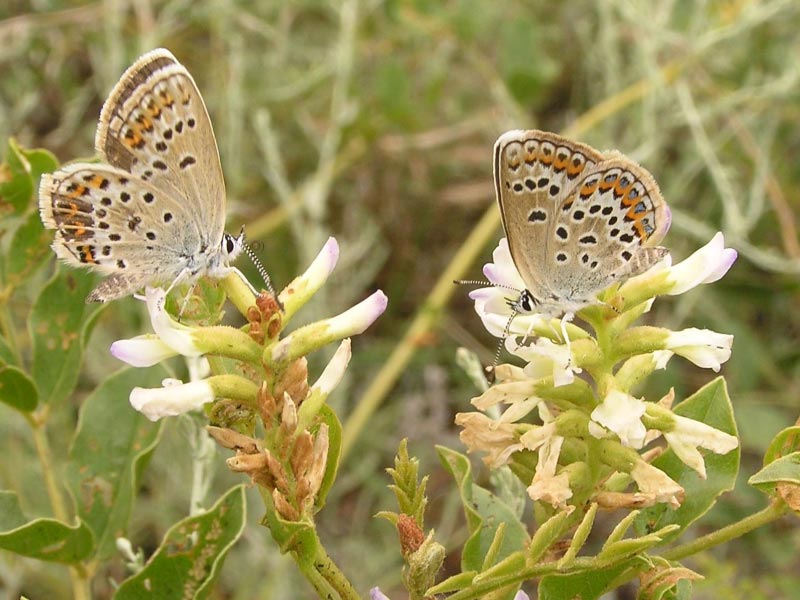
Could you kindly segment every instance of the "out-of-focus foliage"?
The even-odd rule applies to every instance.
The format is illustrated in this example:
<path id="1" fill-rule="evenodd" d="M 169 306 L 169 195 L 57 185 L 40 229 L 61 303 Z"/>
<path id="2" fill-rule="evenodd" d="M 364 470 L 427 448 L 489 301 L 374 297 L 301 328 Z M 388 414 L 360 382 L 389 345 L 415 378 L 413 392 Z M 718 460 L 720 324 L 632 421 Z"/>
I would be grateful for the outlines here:
<path id="1" fill-rule="evenodd" d="M 490 147 L 505 129 L 531 127 L 560 131 L 581 123 L 581 139 L 599 148 L 618 148 L 652 171 L 673 211 L 674 226 L 664 242 L 681 258 L 720 230 L 741 255 L 733 272 L 719 284 L 658 304 L 660 323 L 673 328 L 699 326 L 736 334 L 732 359 L 724 368 L 743 441 L 743 463 L 736 491 L 722 499 L 705 523 L 726 524 L 764 501 L 746 482 L 768 441 L 797 417 L 800 243 L 797 232 L 800 132 L 800 5 L 790 0 L 691 2 L 610 2 L 321 1 L 244 3 L 182 0 L 127 2 L 10 1 L 0 7 L 0 141 L 13 136 L 23 148 L 47 147 L 63 162 L 90 155 L 99 107 L 116 79 L 136 56 L 156 46 L 167 46 L 194 74 L 211 114 L 226 175 L 232 232 L 244 223 L 278 286 L 307 264 L 331 233 L 338 237 L 343 254 L 335 279 L 317 305 L 344 308 L 376 286 L 390 295 L 389 312 L 357 345 L 351 379 L 336 407 L 343 417 L 353 410 L 466 237 L 486 210 L 494 209 Z M 378 583 L 386 592 L 399 583 L 399 564 L 385 523 L 371 516 L 389 503 L 384 470 L 403 436 L 430 476 L 428 521 L 440 538 L 460 545 L 467 535 L 448 475 L 435 468 L 434 443 L 458 448 L 451 413 L 466 409 L 473 391 L 467 378 L 453 367 L 455 347 L 469 345 L 490 363 L 495 343 L 484 334 L 460 288 L 446 311 L 436 316 L 436 326 L 415 338 L 410 361 L 346 459 L 320 520 L 320 535 L 361 592 Z M 151 550 L 171 524 L 185 516 L 191 478 L 190 456 L 181 428 L 171 423 L 152 459 L 129 533 L 133 543 Z M 297 598 L 310 596 L 293 568 L 255 524 L 260 515 L 252 514 L 243 540 L 232 549 L 217 586 L 230 598 Z M 800 569 L 797 532 L 778 528 L 753 534 L 716 564 L 700 570 L 739 591 L 754 588 L 766 572 L 776 594 L 791 593 L 786 582 Z M 17 414 L 4 407 L 0 425 L 0 488 L 20 490 L 26 514 L 50 516 L 28 430 Z M 141 307 L 128 298 L 100 314 L 86 350 L 88 359 L 71 402 L 81 402 L 117 364 L 106 351 L 112 340 L 143 331 Z M 26 590 L 30 597 L 61 598 L 65 569 L 1 554 L 0 581 L 9 591 Z M 679 398 L 703 383 L 690 367 L 672 367 L 656 385 L 675 385 Z M 64 454 L 75 422 L 65 418 L 50 435 L 55 456 Z M 1 306 L 3 321 L 29 310 L 24 288 Z M 104 567 L 108 575 L 122 578 L 123 561 L 115 558 Z M 216 486 L 223 491 L 238 479 L 220 469 Z M 3 254 L 13 256 L 17 248 L 5 236 Z M 41 283 L 52 273 L 50 265 L 35 272 Z M 719 596 L 711 582 L 696 595 Z M 479 276 L 478 262 L 462 276 Z"/>

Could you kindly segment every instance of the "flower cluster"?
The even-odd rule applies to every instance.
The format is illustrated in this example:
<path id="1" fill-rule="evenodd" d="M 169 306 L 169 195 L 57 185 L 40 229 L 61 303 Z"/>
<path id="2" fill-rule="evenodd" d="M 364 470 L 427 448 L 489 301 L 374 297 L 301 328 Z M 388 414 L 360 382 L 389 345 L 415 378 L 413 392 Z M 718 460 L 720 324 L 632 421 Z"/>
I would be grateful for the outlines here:
<path id="1" fill-rule="evenodd" d="M 522 290 L 526 287 L 513 262 L 505 239 L 501 240 L 484 272 L 493 286 L 472 291 L 475 308 L 488 331 L 499 337 L 506 335 L 505 349 L 525 362 L 524 367 L 501 365 L 495 368 L 496 384 L 471 401 L 477 411 L 457 414 L 456 421 L 462 429 L 460 437 L 470 451 L 480 451 L 490 469 L 514 462 L 529 465 L 534 474 L 526 490 L 531 498 L 559 508 L 589 499 L 608 507 L 642 507 L 664 502 L 676 509 L 684 501 L 684 488 L 649 462 L 664 449 L 650 444 L 661 437 L 677 457 L 704 479 L 707 474 L 701 449 L 725 455 L 739 445 L 736 437 L 703 423 L 672 413 L 673 391 L 654 403 L 633 395 L 631 389 L 656 369 L 662 369 L 675 353 L 701 367 L 717 371 L 730 356 L 733 336 L 694 328 L 675 332 L 656 327 L 630 325 L 650 308 L 656 295 L 678 295 L 700 284 L 717 281 L 728 271 L 738 254 L 725 246 L 722 234 L 717 234 L 708 244 L 674 267 L 669 256 L 646 272 L 601 293 L 596 304 L 579 311 L 578 316 L 592 328 L 594 335 L 565 319 L 561 322 L 534 312 L 516 315 L 509 325 L 514 303 L 508 300 L 508 288 Z M 635 484 L 636 491 L 621 491 L 620 480 Z"/>
<path id="2" fill-rule="evenodd" d="M 291 318 L 324 284 L 338 261 L 338 244 L 331 237 L 306 272 L 290 283 L 276 298 L 265 292 L 255 297 L 237 271 L 222 282 L 223 286 L 249 322 L 241 329 L 228 326 L 188 326 L 175 320 L 166 309 L 166 292 L 159 288 L 147 288 L 144 296 L 154 333 L 115 342 L 110 349 L 114 356 L 135 367 L 151 366 L 172 356 L 186 356 L 192 378 L 187 383 L 167 378 L 159 388 L 134 388 L 129 396 L 132 406 L 153 421 L 204 407 L 213 422 L 209 432 L 219 444 L 237 452 L 227 463 L 232 470 L 247 473 L 255 483 L 269 489 L 277 512 L 286 519 L 297 520 L 310 511 L 323 480 L 328 456 L 329 426 L 322 415 L 325 401 L 342 378 L 351 356 L 349 337 L 363 332 L 383 313 L 388 300 L 381 290 L 337 316 L 306 325 L 281 338 L 281 334 Z M 338 349 L 316 382 L 309 386 L 306 355 L 335 341 L 341 342 Z M 226 372 L 210 375 L 206 355 L 234 360 L 236 374 Z M 253 436 L 256 417 L 261 421 L 265 434 L 262 440 Z"/>

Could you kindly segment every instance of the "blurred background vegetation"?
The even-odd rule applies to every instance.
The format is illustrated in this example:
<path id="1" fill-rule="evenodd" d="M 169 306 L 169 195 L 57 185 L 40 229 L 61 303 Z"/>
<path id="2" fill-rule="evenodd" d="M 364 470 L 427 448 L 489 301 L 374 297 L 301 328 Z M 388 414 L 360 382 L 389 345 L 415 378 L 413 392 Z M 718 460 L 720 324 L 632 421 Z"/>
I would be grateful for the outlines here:
<path id="1" fill-rule="evenodd" d="M 743 465 L 738 485 L 698 527 L 710 530 L 762 507 L 766 499 L 746 485 L 772 435 L 797 419 L 800 385 L 798 296 L 800 187 L 800 3 L 790 0 L 502 2 L 413 0 L 271 1 L 250 3 L 221 0 L 5 0 L 0 7 L 0 141 L 13 136 L 25 147 L 48 147 L 62 162 L 91 156 L 98 109 L 121 73 L 139 54 L 158 46 L 168 47 L 195 76 L 214 123 L 227 182 L 230 231 L 244 223 L 279 288 L 304 268 L 330 234 L 338 238 L 343 254 L 329 285 L 300 319 L 335 314 L 379 287 L 390 296 L 389 311 L 355 342 L 350 378 L 333 403 L 346 425 L 348 453 L 320 521 L 321 539 L 362 593 L 376 585 L 400 598 L 400 562 L 394 530 L 371 515 L 394 507 L 384 472 L 403 436 L 431 476 L 428 522 L 451 551 L 446 567 L 457 569 L 457 550 L 465 535 L 453 485 L 435 460 L 434 443 L 463 450 L 452 421 L 476 393 L 453 359 L 457 346 L 467 346 L 489 363 L 496 344 L 481 328 L 463 289 L 451 285 L 452 277 L 477 277 L 501 234 L 491 179 L 491 146 L 498 135 L 510 128 L 539 128 L 565 133 L 601 149 L 618 148 L 652 171 L 673 211 L 674 223 L 665 241 L 678 261 L 721 231 L 741 256 L 725 280 L 680 297 L 659 300 L 647 320 L 674 328 L 703 327 L 736 334 L 733 357 L 724 368 L 743 441 Z M 709 577 L 695 586 L 697 597 L 800 598 L 800 528 L 781 522 L 688 564 Z M 190 447 L 179 421 L 174 419 L 148 470 L 128 536 L 150 552 L 170 524 L 187 513 L 191 473 Z M 216 598 L 289 599 L 312 597 L 311 591 L 258 525 L 260 501 L 251 489 L 250 526 L 227 560 Z M 29 514 L 49 514 L 23 419 L 5 409 L 0 424 L 0 487 L 21 490 Z M 106 352 L 111 341 L 148 330 L 141 305 L 130 299 L 114 303 L 103 314 L 93 336 L 81 384 L 84 395 L 119 364 Z M 0 583 L 12 596 L 24 589 L 31 598 L 63 598 L 65 569 L 0 555 Z M 676 359 L 644 392 L 657 399 L 672 385 L 681 399 L 710 379 L 709 374 Z M 238 479 L 225 471 L 222 455 L 209 503 Z M 62 453 L 74 426 L 74 414 L 66 415 L 52 443 Z M 122 560 L 108 564 L 98 582 L 98 598 L 108 594 L 106 579 L 124 574 Z"/>

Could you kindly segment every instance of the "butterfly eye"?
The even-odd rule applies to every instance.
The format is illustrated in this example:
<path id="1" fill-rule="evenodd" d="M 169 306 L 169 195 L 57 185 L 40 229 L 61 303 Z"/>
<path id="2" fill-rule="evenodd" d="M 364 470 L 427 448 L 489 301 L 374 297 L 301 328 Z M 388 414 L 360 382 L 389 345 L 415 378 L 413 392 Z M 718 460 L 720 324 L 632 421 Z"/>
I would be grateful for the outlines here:
<path id="1" fill-rule="evenodd" d="M 227 254 L 231 254 L 234 250 L 235 248 L 235 244 L 234 240 L 231 236 L 226 234 L 225 237 L 225 246 L 226 252 Z"/>

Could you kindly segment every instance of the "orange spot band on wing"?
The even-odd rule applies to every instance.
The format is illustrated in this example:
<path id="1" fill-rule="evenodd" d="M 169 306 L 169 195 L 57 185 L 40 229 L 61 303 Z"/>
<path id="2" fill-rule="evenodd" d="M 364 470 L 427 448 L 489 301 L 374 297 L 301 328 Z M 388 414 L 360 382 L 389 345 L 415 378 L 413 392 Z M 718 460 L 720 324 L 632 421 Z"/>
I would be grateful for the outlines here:
<path id="1" fill-rule="evenodd" d="M 615 186 L 618 180 L 618 178 L 616 178 L 607 183 L 603 178 L 599 183 L 599 187 L 602 193 L 610 189 Z"/>
<path id="2" fill-rule="evenodd" d="M 598 186 L 597 181 L 592 185 L 584 184 L 581 188 L 580 193 L 579 191 L 580 196 L 585 197 L 589 196 L 595 192 Z"/>

